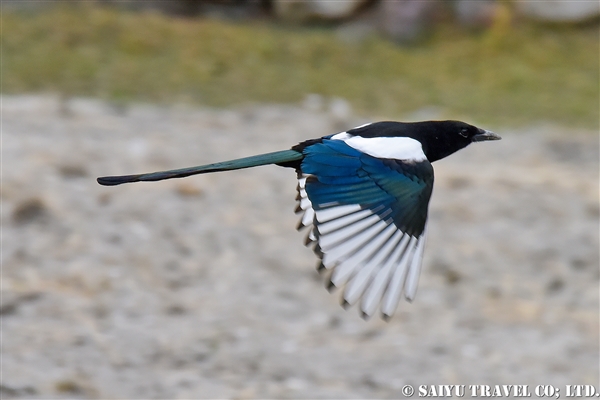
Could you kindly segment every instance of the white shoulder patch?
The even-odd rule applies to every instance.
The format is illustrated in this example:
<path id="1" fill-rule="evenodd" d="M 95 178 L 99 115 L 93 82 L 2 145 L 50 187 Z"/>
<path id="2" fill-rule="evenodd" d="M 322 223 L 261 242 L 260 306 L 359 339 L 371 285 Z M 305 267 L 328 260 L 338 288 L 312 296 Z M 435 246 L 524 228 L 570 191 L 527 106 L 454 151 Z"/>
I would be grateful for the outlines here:
<path id="1" fill-rule="evenodd" d="M 353 136 L 350 135 L 346 132 L 342 132 L 340 133 L 336 134 L 331 137 L 332 140 L 340 140 L 345 141 Z"/>
<path id="2" fill-rule="evenodd" d="M 411 161 L 422 161 L 426 160 L 421 143 L 417 140 L 406 137 L 385 137 L 365 138 L 358 136 L 354 136 L 344 139 L 345 143 L 357 150 L 375 157 Z"/>
<path id="3" fill-rule="evenodd" d="M 422 145 L 418 140 L 406 137 L 382 137 L 366 138 L 359 136 L 355 136 L 351 135 L 346 132 L 342 132 L 332 136 L 331 140 L 341 140 L 353 148 L 362 152 L 378 158 L 384 158 L 419 162 L 427 159 L 423 151 Z"/>

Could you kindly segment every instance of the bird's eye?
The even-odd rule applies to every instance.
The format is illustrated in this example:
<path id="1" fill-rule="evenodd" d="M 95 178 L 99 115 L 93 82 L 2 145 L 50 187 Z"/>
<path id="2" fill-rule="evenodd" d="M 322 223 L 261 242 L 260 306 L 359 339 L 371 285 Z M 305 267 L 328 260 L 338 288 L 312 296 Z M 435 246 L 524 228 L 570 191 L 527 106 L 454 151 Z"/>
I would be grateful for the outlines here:
<path id="1" fill-rule="evenodd" d="M 466 138 L 468 137 L 468 130 L 465 128 L 464 128 L 458 133 L 462 136 Z"/>

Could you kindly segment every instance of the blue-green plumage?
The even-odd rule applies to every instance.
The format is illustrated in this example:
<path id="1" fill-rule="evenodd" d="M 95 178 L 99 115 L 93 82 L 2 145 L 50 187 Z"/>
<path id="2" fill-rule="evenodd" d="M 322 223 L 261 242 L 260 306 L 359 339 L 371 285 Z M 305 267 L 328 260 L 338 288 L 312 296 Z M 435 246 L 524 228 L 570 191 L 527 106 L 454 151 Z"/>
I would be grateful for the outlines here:
<path id="1" fill-rule="evenodd" d="M 294 150 L 285 150 L 276 152 L 247 157 L 229 161 L 221 162 L 194 167 L 186 168 L 142 174 L 118 176 L 101 177 L 97 179 L 99 184 L 107 186 L 112 186 L 127 183 L 146 181 L 157 181 L 167 179 L 187 177 L 192 175 L 233 170 L 242 169 L 264 165 L 289 163 L 303 159 L 302 154 Z"/>
<path id="2" fill-rule="evenodd" d="M 324 139 L 321 143 L 312 145 L 304 150 L 304 158 L 300 166 L 302 173 L 309 175 L 306 182 L 306 191 L 314 209 L 318 210 L 335 206 L 357 204 L 366 209 L 380 208 L 379 214 L 391 209 L 391 217 L 394 223 L 406 233 L 415 237 L 420 236 L 423 232 L 427 216 L 427 209 L 433 185 L 433 169 L 429 162 L 404 162 L 396 160 L 380 159 L 368 155 L 354 149 L 341 140 Z"/>

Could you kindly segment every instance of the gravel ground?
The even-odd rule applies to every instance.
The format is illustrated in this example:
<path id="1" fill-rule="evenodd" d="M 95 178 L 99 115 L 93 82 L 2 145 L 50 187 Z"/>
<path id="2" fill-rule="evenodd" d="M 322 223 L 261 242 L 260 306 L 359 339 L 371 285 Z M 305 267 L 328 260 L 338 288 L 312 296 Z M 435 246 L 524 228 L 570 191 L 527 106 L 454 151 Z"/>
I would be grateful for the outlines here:
<path id="1" fill-rule="evenodd" d="M 141 172 L 195 165 L 288 148 L 301 140 L 328 134 L 365 122 L 336 105 L 332 112 L 313 106 L 260 105 L 223 110 L 137 105 L 124 108 L 94 100 L 76 99 L 65 102 L 49 96 L 2 97 L 2 371 L 1 394 L 3 398 L 249 398 L 261 397 L 398 398 L 404 384 L 500 384 L 557 385 L 564 396 L 565 384 L 599 384 L 599 145 L 597 132 L 577 132 L 549 125 L 509 131 L 498 129 L 504 140 L 474 145 L 436 164 L 436 183 L 430 209 L 429 236 L 419 290 L 414 304 L 402 302 L 396 316 L 388 323 L 376 318 L 363 322 L 355 308 L 345 311 L 339 305 L 339 295 L 328 295 L 315 269 L 316 257 L 302 245 L 303 235 L 295 231 L 295 172 L 275 166 L 161 182 L 101 188 L 95 181 L 96 176 Z"/>

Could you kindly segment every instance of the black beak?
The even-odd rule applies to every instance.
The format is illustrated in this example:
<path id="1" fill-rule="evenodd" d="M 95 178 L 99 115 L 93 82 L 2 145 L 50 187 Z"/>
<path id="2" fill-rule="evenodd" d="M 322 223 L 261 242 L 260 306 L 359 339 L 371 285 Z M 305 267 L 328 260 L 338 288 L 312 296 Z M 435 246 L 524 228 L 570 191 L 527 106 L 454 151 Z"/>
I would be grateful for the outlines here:
<path id="1" fill-rule="evenodd" d="M 500 136 L 491 131 L 482 129 L 481 130 L 480 128 L 478 133 L 471 138 L 472 142 L 486 141 L 493 140 L 500 140 L 501 138 Z"/>

